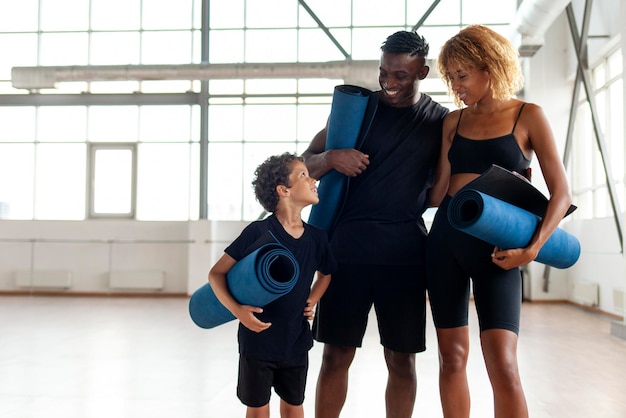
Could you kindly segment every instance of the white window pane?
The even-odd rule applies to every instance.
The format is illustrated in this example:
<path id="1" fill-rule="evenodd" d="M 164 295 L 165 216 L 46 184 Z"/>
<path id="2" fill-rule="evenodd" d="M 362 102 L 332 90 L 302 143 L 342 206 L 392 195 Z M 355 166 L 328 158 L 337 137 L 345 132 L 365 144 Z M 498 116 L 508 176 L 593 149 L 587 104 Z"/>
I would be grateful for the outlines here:
<path id="1" fill-rule="evenodd" d="M 297 18 L 298 2 L 291 0 L 272 0 L 270 7 L 267 2 L 261 1 L 246 1 L 246 26 L 250 28 L 270 28 L 293 27 L 297 27 Z"/>
<path id="2" fill-rule="evenodd" d="M 4 1 L 0 2 L 0 26 L 3 32 L 36 31 L 38 27 L 38 0 L 21 0 L 17 2 L 11 1 Z"/>
<path id="3" fill-rule="evenodd" d="M 146 142 L 166 141 L 173 142 L 188 142 L 190 139 L 190 107 L 181 105 L 179 106 L 144 106 L 140 108 L 140 140 Z"/>
<path id="4" fill-rule="evenodd" d="M 291 105 L 250 105 L 245 107 L 244 112 L 244 139 L 247 141 L 295 141 L 296 131 L 296 119 L 295 106 Z"/>
<path id="5" fill-rule="evenodd" d="M 135 142 L 138 137 L 138 108 L 135 106 L 91 106 L 89 110 L 88 140 L 95 142 Z"/>
<path id="6" fill-rule="evenodd" d="M 90 63 L 93 65 L 117 65 L 138 64 L 140 55 L 139 38 L 139 34 L 135 32 L 97 32 L 91 34 L 90 57 Z M 110 47 L 115 44 L 115 48 Z"/>
<path id="7" fill-rule="evenodd" d="M 244 82 L 243 80 L 233 79 L 235 80 L 209 80 L 209 94 L 214 95 L 239 95 L 243 94 L 243 90 Z"/>
<path id="8" fill-rule="evenodd" d="M 86 144 L 40 144 L 37 149 L 36 171 L 35 214 L 35 219 L 74 220 L 81 220 L 85 218 L 86 157 Z"/>
<path id="9" fill-rule="evenodd" d="M 45 106 L 39 108 L 38 119 L 38 141 L 45 142 L 84 142 L 86 139 L 86 108 L 81 106 L 80 107 L 68 106 Z"/>
<path id="10" fill-rule="evenodd" d="M 140 144 L 138 152 L 137 216 L 138 220 L 187 220 L 189 212 L 190 174 L 190 148 L 188 144 Z"/>
<path id="11" fill-rule="evenodd" d="M 398 28 L 388 28 L 377 28 L 355 29 L 353 34 L 354 40 L 352 58 L 362 60 L 376 60 L 380 59 L 381 53 L 380 47 L 387 37 L 396 32 Z"/>
<path id="12" fill-rule="evenodd" d="M 491 1 L 487 3 L 483 0 L 463 0 L 462 5 L 462 10 L 463 24 L 486 24 L 509 23 L 514 19 L 517 6 L 517 0 L 505 0 Z"/>
<path id="13" fill-rule="evenodd" d="M 40 12 L 41 16 L 41 29 L 44 31 L 66 31 L 87 30 L 89 27 L 89 2 L 84 0 L 40 0 L 41 8 Z"/>
<path id="14" fill-rule="evenodd" d="M 245 58 L 246 62 L 289 62 L 296 61 L 297 57 L 296 49 L 297 47 L 297 31 L 286 29 L 282 30 L 248 30 L 246 33 Z"/>
<path id="15" fill-rule="evenodd" d="M 239 142 L 243 140 L 243 107 L 235 105 L 213 105 L 209 107 L 208 118 L 208 129 L 209 141 L 237 141 Z"/>
<path id="16" fill-rule="evenodd" d="M 183 64 L 192 62 L 192 51 L 191 32 L 185 31 L 181 32 L 144 32 L 142 36 L 142 53 L 141 64 Z"/>
<path id="17" fill-rule="evenodd" d="M 298 88 L 300 93 L 321 93 L 330 95 L 326 99 L 330 104 L 331 100 L 331 97 L 334 91 L 336 85 L 343 84 L 343 80 L 333 79 L 300 79 L 298 82 Z M 377 69 L 374 73 L 375 79 L 379 78 L 378 77 Z"/>
<path id="18" fill-rule="evenodd" d="M 210 28 L 244 28 L 244 0 L 210 0 Z"/>
<path id="19" fill-rule="evenodd" d="M 352 24 L 351 15 L 351 10 L 352 6 L 350 0 L 335 0 L 331 1 L 325 0 L 307 0 L 306 3 L 319 19 L 329 28 L 341 26 L 349 26 Z M 308 15 L 307 11 L 301 6 L 300 11 L 300 16 Z"/>
<path id="20" fill-rule="evenodd" d="M 616 77 L 622 73 L 623 64 L 622 53 L 621 48 L 608 57 L 609 77 L 610 78 Z"/>
<path id="21" fill-rule="evenodd" d="M 308 30 L 299 30 L 299 61 L 310 62 L 323 62 L 328 61 L 341 60 L 345 58 L 341 51 L 321 29 L 312 29 Z M 343 45 L 340 43 L 341 47 L 348 52 L 349 49 L 349 45 Z"/>
<path id="22" fill-rule="evenodd" d="M 356 26 L 379 25 L 396 25 L 401 26 L 405 24 L 405 0 L 385 0 L 384 9 L 384 13 L 381 13 L 381 0 L 360 0 L 358 1 L 353 1 L 353 24 Z"/>
<path id="23" fill-rule="evenodd" d="M 245 92 L 248 94 L 295 94 L 297 91 L 297 79 L 253 79 L 245 81 Z"/>
<path id="24" fill-rule="evenodd" d="M 191 108 L 191 126 L 193 127 L 191 130 L 191 140 L 195 142 L 199 142 L 200 140 L 201 131 L 199 127 L 201 126 L 201 110 L 199 105 L 193 105 Z"/>
<path id="25" fill-rule="evenodd" d="M 610 134 L 609 143 L 613 173 L 612 174 L 614 179 L 619 182 L 623 182 L 625 170 L 624 158 L 625 154 L 624 143 L 624 125 L 623 118 L 618 116 L 623 114 L 623 80 L 619 79 L 609 87 L 610 103 L 610 111 L 608 115 L 610 126 L 609 130 Z"/>
<path id="26" fill-rule="evenodd" d="M 133 153 L 132 149 L 96 149 L 94 157 L 94 178 L 93 188 L 94 197 L 94 213 L 117 214 L 130 214 L 132 209 Z"/>
<path id="27" fill-rule="evenodd" d="M 138 30 L 140 27 L 140 0 L 91 0 L 91 28 L 94 30 Z"/>
<path id="28" fill-rule="evenodd" d="M 85 92 L 88 90 L 88 86 L 87 82 L 60 82 L 56 84 L 56 88 L 47 90 L 48 93 L 55 94 L 80 94 Z"/>
<path id="29" fill-rule="evenodd" d="M 436 59 L 441 49 L 447 40 L 458 33 L 459 29 L 460 28 L 452 26 L 450 27 L 425 27 L 420 29 L 418 33 L 425 38 L 429 45 L 429 51 L 428 58 Z M 431 68 L 431 71 L 437 72 L 436 68 Z"/>
<path id="30" fill-rule="evenodd" d="M 309 143 L 320 130 L 325 127 L 330 111 L 330 105 L 302 105 L 298 107 L 297 118 L 298 125 L 297 128 L 297 140 L 300 142 L 304 142 Z"/>
<path id="31" fill-rule="evenodd" d="M 41 49 L 40 64 L 45 66 L 64 65 L 86 65 L 88 62 L 88 38 L 87 33 L 45 33 L 41 35 Z"/>
<path id="32" fill-rule="evenodd" d="M 187 92 L 192 90 L 192 81 L 188 80 L 160 80 L 156 81 L 141 81 L 141 92 L 146 93 L 182 93 Z"/>
<path id="33" fill-rule="evenodd" d="M 37 62 L 37 36 L 34 34 L 2 34 L 0 37 L 0 45 L 2 45 L 2 54 L 0 54 L 0 80 L 11 80 L 11 69 L 15 66 L 34 66 Z"/>
<path id="34" fill-rule="evenodd" d="M 200 186 L 200 145 L 196 143 L 190 145 L 190 153 L 189 158 L 190 162 L 189 177 L 190 180 L 189 185 L 189 209 L 188 220 L 199 220 L 200 198 L 199 194 Z"/>
<path id="35" fill-rule="evenodd" d="M 208 147 L 208 188 L 207 201 L 208 209 L 208 219 L 213 220 L 242 220 L 242 202 L 243 188 L 250 188 L 250 185 L 244 185 L 242 177 L 243 161 L 242 157 L 243 149 L 242 144 L 232 144 L 210 143 Z"/>
<path id="36" fill-rule="evenodd" d="M 192 0 L 179 0 L 175 1 L 167 0 L 144 0 L 141 4 L 142 27 L 145 29 L 184 29 L 192 27 Z"/>
<path id="37" fill-rule="evenodd" d="M 139 81 L 104 81 L 102 82 L 90 82 L 89 87 L 89 91 L 92 93 L 124 94 L 128 94 L 136 92 L 139 90 Z"/>
<path id="38" fill-rule="evenodd" d="M 236 63 L 243 62 L 244 58 L 244 32 L 237 30 L 214 30 L 210 32 L 209 43 L 209 61 L 212 63 Z"/>
<path id="39" fill-rule="evenodd" d="M 35 122 L 35 108 L 29 107 L 0 107 L 0 120 L 2 120 L 2 129 L 0 129 L 0 141 L 11 142 L 31 142 L 35 140 L 36 123 Z"/>
<path id="40" fill-rule="evenodd" d="M 441 0 L 425 21 L 423 25 L 458 25 L 460 21 L 460 13 L 459 0 Z M 428 8 L 432 5 L 433 1 L 407 1 L 407 8 L 408 24 L 415 25 L 424 16 Z M 454 32 L 458 32 L 458 26 Z M 417 31 L 422 32 L 423 28 Z M 484 5 L 481 9 L 484 9 Z"/>
<path id="41" fill-rule="evenodd" d="M 33 203 L 34 159 L 34 144 L 0 144 L 0 218 L 9 219 L 32 219 L 33 215 Z"/>

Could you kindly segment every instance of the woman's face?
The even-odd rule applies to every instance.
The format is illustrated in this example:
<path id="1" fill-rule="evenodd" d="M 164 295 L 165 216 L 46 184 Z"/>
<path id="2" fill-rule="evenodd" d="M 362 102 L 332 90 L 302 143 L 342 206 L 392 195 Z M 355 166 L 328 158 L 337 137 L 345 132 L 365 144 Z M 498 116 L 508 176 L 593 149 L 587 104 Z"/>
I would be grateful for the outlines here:
<path id="1" fill-rule="evenodd" d="M 485 69 L 471 68 L 455 63 L 450 63 L 447 68 L 447 73 L 453 93 L 457 96 L 458 99 L 468 106 L 477 103 L 486 97 L 491 98 L 492 96 L 490 79 L 492 75 Z"/>

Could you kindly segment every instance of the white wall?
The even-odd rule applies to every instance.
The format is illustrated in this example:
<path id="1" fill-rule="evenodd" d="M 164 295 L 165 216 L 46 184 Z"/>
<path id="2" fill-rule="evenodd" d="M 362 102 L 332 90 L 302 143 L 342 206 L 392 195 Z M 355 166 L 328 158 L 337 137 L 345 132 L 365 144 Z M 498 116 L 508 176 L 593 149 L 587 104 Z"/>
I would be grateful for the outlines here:
<path id="1" fill-rule="evenodd" d="M 125 292 L 172 294 L 189 294 L 206 282 L 208 270 L 221 255 L 225 246 L 237 236 L 246 223 L 240 222 L 143 222 L 123 220 L 119 221 L 5 221 L 0 221 L 0 291 L 53 291 L 103 294 Z M 132 287 L 111 288 L 108 275 L 113 271 L 138 273 L 151 272 L 162 272 L 164 276 L 163 286 L 159 289 Z M 68 288 L 17 286 L 16 275 L 17 271 L 50 272 L 70 272 L 71 284 Z"/>
<path id="2" fill-rule="evenodd" d="M 534 262 L 531 266 L 530 289 L 525 289 L 526 297 L 534 300 L 549 299 L 566 299 L 574 301 L 573 290 L 576 283 L 597 283 L 599 287 L 599 309 L 609 313 L 624 315 L 622 311 L 615 308 L 613 301 L 613 290 L 623 290 L 626 286 L 624 257 L 621 251 L 614 218 L 574 221 L 567 219 L 560 226 L 577 236 L 581 243 L 582 250 L 580 259 L 574 266 L 566 270 L 550 269 L 548 292 L 544 291 L 543 267 Z M 576 60 L 568 22 L 564 12 L 548 30 L 545 37 L 547 43 L 531 58 L 527 58 L 524 64 L 527 78 L 524 99 L 541 105 L 548 116 L 561 152 L 565 141 L 576 68 Z M 589 41 L 589 58 L 591 63 L 598 58 L 607 45 L 616 41 L 620 35 L 617 31 L 622 30 L 624 19 L 620 10 L 620 0 L 608 0 L 604 2 L 594 2 L 591 16 L 590 35 L 607 35 L 602 38 L 594 38 Z M 582 25 L 583 0 L 573 1 L 579 31 Z M 535 164 L 533 182 L 541 189 L 545 191 L 545 185 L 539 174 L 540 170 Z M 580 98 L 585 98 L 583 89 Z"/>

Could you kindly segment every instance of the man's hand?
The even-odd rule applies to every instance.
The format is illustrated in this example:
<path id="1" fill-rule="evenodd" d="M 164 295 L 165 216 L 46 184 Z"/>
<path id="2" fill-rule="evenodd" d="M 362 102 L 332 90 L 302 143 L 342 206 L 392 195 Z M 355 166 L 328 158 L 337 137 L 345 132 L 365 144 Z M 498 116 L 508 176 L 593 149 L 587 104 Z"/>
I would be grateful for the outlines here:
<path id="1" fill-rule="evenodd" d="M 369 156 L 355 149 L 334 149 L 327 151 L 325 158 L 328 166 L 347 176 L 353 177 L 363 173 L 369 164 Z"/>

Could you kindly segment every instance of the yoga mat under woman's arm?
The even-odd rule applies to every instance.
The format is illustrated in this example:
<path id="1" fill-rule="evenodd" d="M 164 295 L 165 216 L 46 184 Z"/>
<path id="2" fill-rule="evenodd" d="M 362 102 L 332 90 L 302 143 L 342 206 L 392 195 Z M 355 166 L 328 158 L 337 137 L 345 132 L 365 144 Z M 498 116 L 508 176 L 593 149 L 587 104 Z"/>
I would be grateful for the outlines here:
<path id="1" fill-rule="evenodd" d="M 452 199 L 449 206 L 447 216 L 452 226 L 473 236 L 503 249 L 518 248 L 524 248 L 530 241 L 541 218 L 525 210 L 475 190 L 460 190 Z M 558 227 L 542 247 L 535 261 L 558 268 L 567 268 L 573 265 L 578 259 L 580 255 L 580 244 L 576 237 Z"/>

